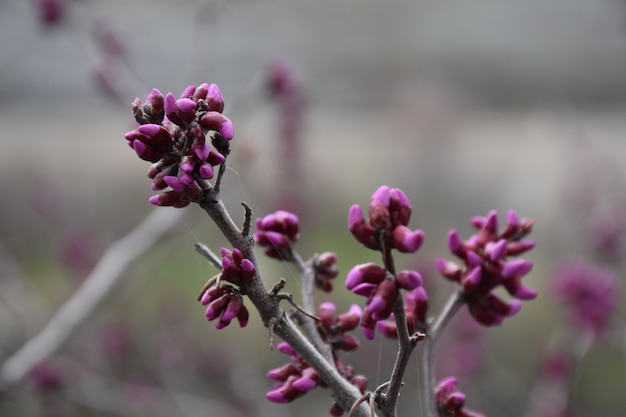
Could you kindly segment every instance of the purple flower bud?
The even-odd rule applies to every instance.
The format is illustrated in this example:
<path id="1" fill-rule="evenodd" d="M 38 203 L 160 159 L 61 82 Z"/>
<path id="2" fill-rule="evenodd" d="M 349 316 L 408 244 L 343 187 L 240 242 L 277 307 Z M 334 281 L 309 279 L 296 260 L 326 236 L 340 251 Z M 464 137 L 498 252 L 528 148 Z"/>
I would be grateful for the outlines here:
<path id="1" fill-rule="evenodd" d="M 532 269 L 533 265 L 532 263 L 523 259 L 517 259 L 505 262 L 502 268 L 502 278 L 510 278 L 514 276 L 523 276 L 527 274 Z"/>
<path id="2" fill-rule="evenodd" d="M 496 242 L 488 242 L 485 246 L 485 252 L 489 257 L 492 262 L 497 262 L 503 259 L 507 254 L 507 249 L 508 245 L 506 239 L 501 239 Z"/>
<path id="3" fill-rule="evenodd" d="M 406 290 L 412 290 L 423 284 L 421 276 L 417 271 L 411 270 L 405 270 L 399 272 L 396 277 L 396 282 L 399 287 Z"/>
<path id="4" fill-rule="evenodd" d="M 403 225 L 397 225 L 392 232 L 392 237 L 395 248 L 400 252 L 407 253 L 416 253 L 420 248 L 424 239 L 424 234 L 420 229 L 413 231 Z"/>
<path id="5" fill-rule="evenodd" d="M 463 252 L 464 252 L 463 247 L 463 243 L 461 239 L 457 230 L 454 229 L 449 231 L 447 239 L 447 245 L 450 252 L 459 256 L 462 256 Z"/>
<path id="6" fill-rule="evenodd" d="M 187 124 L 194 120 L 196 115 L 196 110 L 197 106 L 195 102 L 188 98 L 182 98 L 176 101 L 177 114 L 182 121 Z"/>
<path id="7" fill-rule="evenodd" d="M 222 113 L 224 109 L 224 101 L 223 96 L 219 88 L 216 84 L 211 84 L 208 89 L 208 92 L 206 100 L 209 111 L 214 111 Z"/>
<path id="8" fill-rule="evenodd" d="M 389 207 L 391 195 L 389 186 L 383 185 L 378 188 L 373 194 L 370 201 L 370 205 L 376 203 L 377 203 L 385 207 Z"/>
<path id="9" fill-rule="evenodd" d="M 391 214 L 392 225 L 408 225 L 412 213 L 412 209 L 410 201 L 404 192 L 398 188 L 392 188 L 390 191 L 390 199 L 389 210 Z"/>
<path id="10" fill-rule="evenodd" d="M 386 275 L 386 270 L 381 266 L 374 263 L 367 263 L 354 266 L 348 273 L 346 279 L 346 287 L 351 290 L 357 285 L 363 283 L 376 284 L 376 285 L 383 281 Z"/>
<path id="11" fill-rule="evenodd" d="M 165 97 L 164 106 L 165 114 L 169 121 L 179 126 L 183 126 L 184 124 L 183 122 L 177 114 L 177 104 L 175 96 L 169 91 Z"/>
<path id="12" fill-rule="evenodd" d="M 188 99 L 192 97 L 196 89 L 197 88 L 193 85 L 189 85 L 191 86 L 186 87 L 182 94 L 181 93 L 181 98 L 185 98 Z"/>
<path id="13" fill-rule="evenodd" d="M 207 83 L 203 83 L 195 89 L 195 90 L 192 97 L 193 101 L 203 100 L 206 99 L 208 93 L 209 87 Z"/>
<path id="14" fill-rule="evenodd" d="M 181 182 L 177 177 L 173 176 L 164 176 L 163 179 L 166 184 L 171 187 L 174 191 L 181 192 L 185 189 L 186 185 Z"/>

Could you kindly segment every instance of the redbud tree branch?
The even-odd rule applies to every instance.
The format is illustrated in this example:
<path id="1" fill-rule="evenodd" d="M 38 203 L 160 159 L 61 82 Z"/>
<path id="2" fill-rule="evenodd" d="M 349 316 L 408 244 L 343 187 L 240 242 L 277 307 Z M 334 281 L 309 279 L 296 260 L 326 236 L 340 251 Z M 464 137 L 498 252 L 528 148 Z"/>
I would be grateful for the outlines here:
<path id="1" fill-rule="evenodd" d="M 336 369 L 333 364 L 328 362 L 325 358 L 315 347 L 300 331 L 279 306 L 279 300 L 275 297 L 270 296 L 263 283 L 258 262 L 254 248 L 254 242 L 251 237 L 243 235 L 230 216 L 219 197 L 219 193 L 212 188 L 204 189 L 199 201 L 200 205 L 214 222 L 233 247 L 241 251 L 244 257 L 252 262 L 255 267 L 255 277 L 247 283 L 243 284 L 243 289 L 257 310 L 266 328 L 272 322 L 273 332 L 280 337 L 299 353 L 306 362 L 316 370 L 320 377 L 332 391 L 337 402 L 345 409 L 350 409 L 355 402 L 361 397 L 359 390 L 343 377 Z M 361 404 L 355 415 L 365 417 L 370 415 L 369 407 L 365 404 Z"/>
<path id="2" fill-rule="evenodd" d="M 421 373 L 422 382 L 419 387 L 422 391 L 421 396 L 428 417 L 438 417 L 438 413 L 435 398 L 435 388 L 437 384 L 435 369 L 435 356 L 437 343 L 443 331 L 452 318 L 463 304 L 462 290 L 458 290 L 451 295 L 442 309 L 433 322 L 429 325 L 424 342 L 424 349 L 418 360 Z"/>
<path id="3" fill-rule="evenodd" d="M 160 208 L 154 210 L 131 232 L 111 245 L 89 275 L 71 298 L 60 307 L 47 324 L 39 333 L 29 340 L 16 352 L 4 362 L 0 369 L 0 385 L 6 386 L 17 383 L 27 375 L 34 366 L 57 351 L 106 298 L 124 275 L 123 274 L 132 262 L 158 242 L 161 237 L 175 226 L 184 215 L 185 210 L 164 210 Z"/>

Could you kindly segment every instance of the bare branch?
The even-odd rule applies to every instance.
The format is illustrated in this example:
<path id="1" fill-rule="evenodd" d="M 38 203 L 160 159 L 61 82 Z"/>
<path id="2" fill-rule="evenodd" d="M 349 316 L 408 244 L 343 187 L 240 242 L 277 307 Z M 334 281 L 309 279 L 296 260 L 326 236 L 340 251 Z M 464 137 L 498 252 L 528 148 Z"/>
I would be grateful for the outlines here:
<path id="1" fill-rule="evenodd" d="M 128 234 L 110 246 L 93 270 L 72 297 L 63 305 L 56 312 L 48 323 L 39 333 L 29 340 L 3 364 L 0 370 L 0 384 L 13 384 L 18 382 L 37 364 L 55 352 L 64 344 L 81 323 L 85 321 L 110 293 L 114 286 L 123 276 L 130 263 L 151 248 L 164 234 L 175 226 L 184 215 L 185 210 L 168 210 L 161 208 L 157 208 L 150 213 L 139 225 Z"/>

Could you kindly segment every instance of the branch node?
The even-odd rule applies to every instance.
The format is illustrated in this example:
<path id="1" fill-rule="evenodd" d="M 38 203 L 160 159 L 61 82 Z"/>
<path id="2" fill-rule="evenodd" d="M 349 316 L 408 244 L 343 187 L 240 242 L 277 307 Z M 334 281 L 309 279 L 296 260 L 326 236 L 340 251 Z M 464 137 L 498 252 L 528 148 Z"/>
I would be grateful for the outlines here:
<path id="1" fill-rule="evenodd" d="M 242 202 L 241 204 L 244 208 L 245 212 L 245 217 L 243 225 L 241 235 L 248 238 L 250 230 L 251 226 L 253 213 L 251 208 L 246 202 Z"/>

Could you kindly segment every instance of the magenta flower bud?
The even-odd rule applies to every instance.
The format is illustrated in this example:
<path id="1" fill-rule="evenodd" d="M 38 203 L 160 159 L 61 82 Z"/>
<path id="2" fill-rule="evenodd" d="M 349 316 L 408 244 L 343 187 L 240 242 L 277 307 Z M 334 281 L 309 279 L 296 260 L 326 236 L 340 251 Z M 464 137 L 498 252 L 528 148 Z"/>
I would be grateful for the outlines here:
<path id="1" fill-rule="evenodd" d="M 214 177 L 214 173 L 213 169 L 210 165 L 206 164 L 202 164 L 198 170 L 198 172 L 199 176 L 204 179 L 211 179 Z"/>
<path id="2" fill-rule="evenodd" d="M 149 103 L 152 107 L 152 114 L 157 115 L 163 111 L 164 107 L 164 97 L 162 93 L 158 89 L 154 88 L 151 92 L 146 99 L 146 103 Z"/>
<path id="3" fill-rule="evenodd" d="M 219 132 L 226 140 L 230 140 L 233 138 L 234 134 L 232 122 L 225 116 L 215 111 L 208 111 L 200 117 L 199 123 L 205 129 Z"/>
<path id="4" fill-rule="evenodd" d="M 168 151 L 171 147 L 172 142 L 172 138 L 169 132 L 163 127 L 159 125 L 155 124 L 145 124 L 138 127 L 137 131 L 143 135 L 147 136 L 149 138 L 148 141 L 142 140 L 147 144 L 163 152 Z"/>
<path id="5" fill-rule="evenodd" d="M 266 376 L 271 379 L 277 381 L 282 382 L 286 381 L 289 376 L 297 374 L 299 372 L 294 364 L 288 363 L 278 368 L 272 369 L 267 372 Z"/>
<path id="6" fill-rule="evenodd" d="M 313 368 L 309 367 L 302 370 L 302 376 L 294 381 L 292 387 L 300 391 L 307 392 L 313 389 L 318 385 L 319 376 Z"/>
<path id="7" fill-rule="evenodd" d="M 389 229 L 391 226 L 391 218 L 388 207 L 384 205 L 378 201 L 373 201 L 369 207 L 369 222 L 372 228 L 377 229 Z"/>
<path id="8" fill-rule="evenodd" d="M 191 86 L 186 87 L 181 95 L 181 99 L 182 98 L 190 99 L 193 95 L 196 89 L 197 88 L 193 85 L 189 85 Z"/>
<path id="9" fill-rule="evenodd" d="M 206 318 L 210 321 L 214 320 L 219 317 L 227 305 L 231 298 L 231 294 L 225 294 L 220 297 L 214 300 L 208 304 L 205 314 Z"/>
<path id="10" fill-rule="evenodd" d="M 218 152 L 210 151 L 210 152 L 206 160 L 206 162 L 213 166 L 220 165 L 224 163 L 225 159 L 224 155 L 223 155 Z"/>
<path id="11" fill-rule="evenodd" d="M 194 184 L 194 179 L 190 174 L 184 173 L 179 177 L 179 181 L 186 186 L 190 186 L 193 182 Z"/>
<path id="12" fill-rule="evenodd" d="M 224 101 L 223 96 L 219 88 L 216 84 L 211 84 L 208 89 L 208 93 L 206 99 L 207 105 L 209 111 L 214 111 L 222 113 L 224 109 Z"/>
<path id="13" fill-rule="evenodd" d="M 355 329 L 358 325 L 360 321 L 360 318 L 362 314 L 362 310 L 357 304 L 353 304 L 347 313 L 342 314 L 338 316 L 337 321 L 341 326 L 341 331 L 349 331 Z"/>
<path id="14" fill-rule="evenodd" d="M 373 194 L 370 201 L 370 205 L 376 203 L 377 203 L 385 207 L 389 207 L 390 203 L 391 196 L 389 186 L 383 185 L 378 188 Z"/>
<path id="15" fill-rule="evenodd" d="M 352 288 L 352 292 L 356 294 L 361 296 L 368 297 L 376 290 L 377 286 L 376 284 L 368 283 L 361 283 Z"/>
<path id="16" fill-rule="evenodd" d="M 348 223 L 349 229 L 355 238 L 363 245 L 371 249 L 376 249 L 378 244 L 375 242 L 372 226 L 364 220 L 361 207 L 357 204 L 350 207 L 348 218 Z"/>
<path id="17" fill-rule="evenodd" d="M 525 240 L 523 241 L 515 241 L 507 243 L 506 254 L 508 256 L 515 256 L 520 255 L 534 248 L 535 246 L 535 242 L 531 240 Z"/>
<path id="18" fill-rule="evenodd" d="M 165 114 L 169 121 L 179 126 L 183 126 L 184 124 L 180 117 L 177 115 L 177 109 L 178 111 L 176 98 L 174 96 L 171 92 L 168 92 L 166 96 L 165 95 L 164 106 Z"/>
<path id="19" fill-rule="evenodd" d="M 295 350 L 286 342 L 280 342 L 277 346 L 278 351 L 285 354 L 292 356 L 297 354 Z"/>
<path id="20" fill-rule="evenodd" d="M 423 243 L 424 237 L 423 231 L 419 230 L 412 231 L 407 227 L 403 225 L 397 225 L 392 232 L 392 237 L 395 248 L 400 252 L 407 253 L 414 253 L 418 251 Z"/>
<path id="21" fill-rule="evenodd" d="M 490 260 L 493 262 L 497 262 L 503 259 L 507 255 L 507 251 L 508 245 L 506 239 L 501 239 L 496 242 L 488 242 L 485 246 L 485 254 L 489 256 Z"/>
<path id="22" fill-rule="evenodd" d="M 483 258 L 475 252 L 473 251 L 468 251 L 466 254 L 466 260 L 468 265 L 472 267 L 482 265 L 483 261 Z"/>
<path id="23" fill-rule="evenodd" d="M 205 142 L 200 145 L 194 146 L 192 146 L 193 152 L 196 155 L 200 161 L 206 161 L 206 160 L 210 153 L 210 149 L 209 145 Z"/>
<path id="24" fill-rule="evenodd" d="M 354 266 L 348 273 L 346 279 L 346 287 L 351 290 L 357 285 L 363 283 L 376 284 L 376 285 L 382 282 L 386 276 L 386 270 L 381 266 L 374 263 L 367 263 Z"/>
<path id="25" fill-rule="evenodd" d="M 336 307 L 333 303 L 329 302 L 325 302 L 320 305 L 316 316 L 320 319 L 320 324 L 325 327 L 329 327 L 333 324 L 334 315 L 336 312 Z"/>
<path id="26" fill-rule="evenodd" d="M 527 274 L 532 269 L 533 265 L 532 263 L 523 259 L 516 259 L 509 261 L 505 262 L 502 268 L 502 276 L 505 278 L 510 278 L 514 276 L 523 276 Z"/>
<path id="27" fill-rule="evenodd" d="M 157 151 L 153 148 L 145 144 L 138 140 L 135 140 L 132 144 L 135 151 L 138 157 L 144 160 L 151 162 L 157 162 L 162 158 L 163 154 Z"/>
<path id="28" fill-rule="evenodd" d="M 399 272 L 396 277 L 396 282 L 399 287 L 406 290 L 412 290 L 423 284 L 422 283 L 422 278 L 420 274 L 416 271 L 412 270 L 405 270 Z"/>
<path id="29" fill-rule="evenodd" d="M 462 270 L 460 266 L 455 263 L 450 261 L 446 261 L 444 258 L 438 257 L 436 260 L 436 266 L 439 272 L 445 277 L 452 280 L 459 281 L 462 274 Z"/>
<path id="30" fill-rule="evenodd" d="M 386 279 L 380 283 L 373 296 L 369 301 L 366 307 L 372 314 L 372 318 L 376 320 L 381 320 L 387 318 L 391 313 L 393 309 L 393 305 L 398 295 L 398 288 L 393 280 L 389 279 Z"/>
<path id="31" fill-rule="evenodd" d="M 181 192 L 185 189 L 186 185 L 181 182 L 177 177 L 173 176 L 163 176 L 163 181 L 175 191 L 180 192 Z"/>
<path id="32" fill-rule="evenodd" d="M 224 322 L 228 322 L 228 323 L 238 315 L 240 310 L 243 306 L 243 299 L 239 295 L 235 295 L 230 298 L 230 300 L 225 309 L 220 319 Z"/>
<path id="33" fill-rule="evenodd" d="M 477 266 L 472 269 L 466 274 L 465 274 L 461 280 L 461 283 L 463 286 L 464 291 L 468 292 L 476 288 L 479 284 L 481 280 L 482 276 L 482 266 Z"/>
<path id="34" fill-rule="evenodd" d="M 237 315 L 237 318 L 240 328 L 244 328 L 247 324 L 249 320 L 249 312 L 245 306 L 243 304 Z"/>
<path id="35" fill-rule="evenodd" d="M 463 243 L 461 239 L 457 230 L 454 229 L 449 231 L 447 239 L 447 245 L 450 252 L 459 256 L 463 257 L 464 252 Z"/>
<path id="36" fill-rule="evenodd" d="M 194 120 L 196 115 L 196 110 L 197 106 L 195 102 L 188 98 L 182 98 L 176 101 L 177 114 L 184 123 L 187 124 Z"/>
<path id="37" fill-rule="evenodd" d="M 400 189 L 396 188 L 392 188 L 390 191 L 390 199 L 389 210 L 391 215 L 392 225 L 408 225 L 412 213 L 412 209 L 410 201 L 404 192 Z"/>
<path id="38" fill-rule="evenodd" d="M 375 329 L 361 326 L 361 329 L 362 333 L 366 339 L 371 340 L 373 340 L 375 337 Z"/>
<path id="39" fill-rule="evenodd" d="M 207 96 L 209 88 L 208 84 L 206 83 L 202 83 L 201 85 L 196 88 L 192 96 L 192 100 L 196 102 L 199 100 L 205 100 Z"/>

